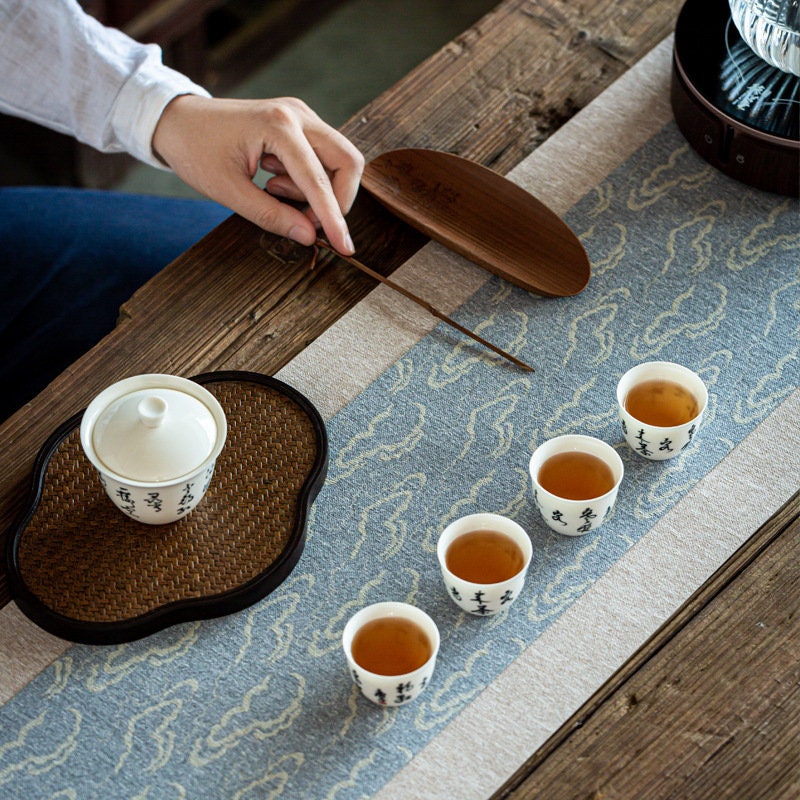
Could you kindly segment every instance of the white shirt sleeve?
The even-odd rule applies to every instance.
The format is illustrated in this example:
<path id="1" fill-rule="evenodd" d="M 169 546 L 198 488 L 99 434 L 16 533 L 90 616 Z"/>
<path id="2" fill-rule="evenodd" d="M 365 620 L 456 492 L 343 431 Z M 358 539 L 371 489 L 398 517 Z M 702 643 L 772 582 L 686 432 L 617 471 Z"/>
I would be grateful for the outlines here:
<path id="1" fill-rule="evenodd" d="M 179 94 L 197 94 L 208 97 L 209 93 L 183 75 L 163 65 L 159 46 L 139 44 L 119 31 L 105 27 L 83 11 L 75 0 L 0 0 L 0 111 L 30 120 L 73 137 L 104 152 L 127 152 L 146 163 L 164 169 L 164 165 L 152 153 L 152 137 L 163 109 Z"/>

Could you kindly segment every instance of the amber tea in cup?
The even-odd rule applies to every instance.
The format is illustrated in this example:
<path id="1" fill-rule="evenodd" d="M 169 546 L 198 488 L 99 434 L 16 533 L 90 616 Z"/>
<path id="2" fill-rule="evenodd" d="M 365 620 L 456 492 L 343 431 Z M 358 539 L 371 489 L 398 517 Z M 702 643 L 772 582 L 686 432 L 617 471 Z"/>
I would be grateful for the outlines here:
<path id="1" fill-rule="evenodd" d="M 625 439 L 634 451 L 651 460 L 662 460 L 675 457 L 690 445 L 699 429 L 708 399 L 706 386 L 698 375 L 687 367 L 671 362 L 656 361 L 642 363 L 631 368 L 621 378 L 617 387 L 617 401 L 618 413 Z"/>
<path id="2" fill-rule="evenodd" d="M 622 461 L 615 449 L 608 444 L 594 437 L 578 434 L 568 434 L 549 439 L 538 446 L 532 455 L 529 466 L 535 503 L 547 526 L 558 533 L 571 536 L 583 535 L 600 527 L 613 509 L 624 472 Z"/>
<path id="3" fill-rule="evenodd" d="M 476 513 L 459 518 L 447 525 L 440 535 L 437 545 L 437 556 L 448 596 L 464 611 L 481 616 L 493 615 L 508 608 L 522 590 L 532 555 L 532 547 L 529 536 L 524 529 L 511 519 L 495 513 Z"/>
<path id="4" fill-rule="evenodd" d="M 466 581 L 483 584 L 499 583 L 511 579 L 521 571 L 524 565 L 524 557 L 521 549 L 512 538 L 497 530 L 481 529 L 464 533 L 452 541 L 446 551 L 445 558 L 446 566 L 453 574 Z"/>
<path id="5" fill-rule="evenodd" d="M 415 671 L 424 665 L 432 655 L 433 647 L 424 630 L 412 620 L 401 617 L 386 616 L 374 619 L 364 624 L 354 635 L 351 647 L 352 656 L 359 665 L 370 672 L 380 675 L 396 676 Z"/>
<path id="6" fill-rule="evenodd" d="M 650 379 L 634 385 L 627 393 L 624 400 L 625 409 L 635 418 L 650 425 L 668 427 L 682 425 L 694 419 L 699 414 L 699 405 L 693 394 L 686 388 L 675 381 L 663 379 Z"/>
<path id="7" fill-rule="evenodd" d="M 346 623 L 342 636 L 342 645 L 352 679 L 366 698 L 380 706 L 400 706 L 412 701 L 425 689 L 432 677 L 440 642 L 439 630 L 431 617 L 419 608 L 403 602 L 387 601 L 372 604 L 355 613 Z"/>
<path id="8" fill-rule="evenodd" d="M 558 453 L 549 457 L 538 469 L 538 483 L 553 495 L 572 500 L 586 500 L 602 496 L 612 490 L 615 484 L 615 478 L 611 468 L 602 458 L 587 452 L 577 450 Z"/>

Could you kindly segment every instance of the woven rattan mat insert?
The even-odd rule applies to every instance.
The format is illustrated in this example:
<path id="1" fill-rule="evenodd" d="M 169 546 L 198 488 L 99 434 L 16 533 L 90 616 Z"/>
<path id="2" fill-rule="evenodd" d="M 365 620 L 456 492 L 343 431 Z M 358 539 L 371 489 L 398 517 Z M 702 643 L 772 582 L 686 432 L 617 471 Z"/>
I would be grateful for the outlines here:
<path id="1" fill-rule="evenodd" d="M 32 514 L 16 534 L 16 569 L 20 592 L 16 600 L 28 615 L 54 633 L 79 641 L 110 642 L 136 638 L 178 621 L 230 613 L 263 597 L 286 577 L 302 552 L 307 512 L 324 479 L 327 462 L 327 439 L 321 417 L 306 399 L 279 381 L 252 373 L 211 373 L 195 378 L 217 397 L 228 417 L 228 437 L 206 496 L 191 514 L 172 524 L 149 526 L 127 518 L 112 505 L 80 445 L 78 418 L 42 465 L 41 494 Z"/>

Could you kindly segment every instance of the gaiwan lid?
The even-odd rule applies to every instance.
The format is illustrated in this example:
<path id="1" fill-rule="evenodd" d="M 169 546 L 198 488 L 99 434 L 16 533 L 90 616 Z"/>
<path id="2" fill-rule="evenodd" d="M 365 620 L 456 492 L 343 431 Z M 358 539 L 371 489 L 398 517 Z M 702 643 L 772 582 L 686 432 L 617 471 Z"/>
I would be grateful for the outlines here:
<path id="1" fill-rule="evenodd" d="M 81 426 L 81 439 L 84 450 L 96 468 L 124 482 L 147 485 L 169 483 L 196 472 L 214 460 L 222 449 L 227 431 L 224 413 L 215 397 L 207 389 L 192 381 L 172 375 L 151 374 L 131 377 L 112 385 L 98 395 L 85 411 Z"/>

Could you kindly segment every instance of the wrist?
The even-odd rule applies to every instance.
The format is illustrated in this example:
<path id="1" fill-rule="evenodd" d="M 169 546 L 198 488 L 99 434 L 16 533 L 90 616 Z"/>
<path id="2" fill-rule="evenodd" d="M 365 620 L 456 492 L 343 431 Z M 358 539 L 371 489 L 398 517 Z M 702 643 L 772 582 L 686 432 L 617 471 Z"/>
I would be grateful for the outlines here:
<path id="1" fill-rule="evenodd" d="M 168 102 L 163 109 L 154 130 L 151 140 L 151 150 L 154 158 L 169 169 L 174 169 L 170 155 L 170 142 L 176 138 L 175 130 L 181 127 L 181 120 L 196 101 L 202 102 L 205 98 L 195 94 L 187 93 L 177 95 Z"/>

